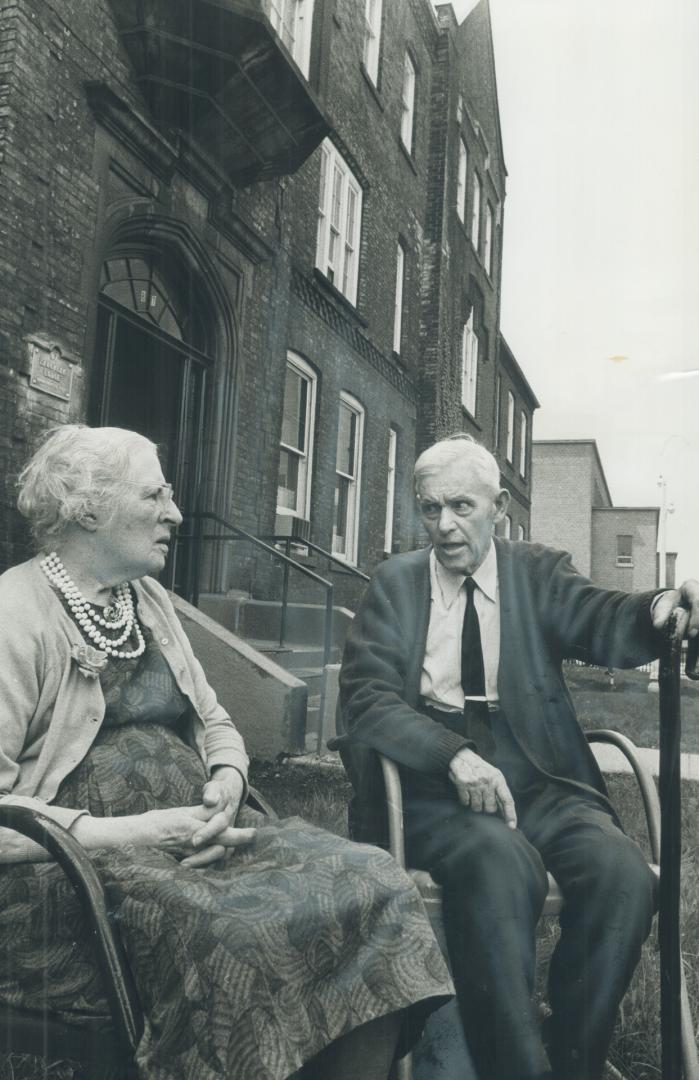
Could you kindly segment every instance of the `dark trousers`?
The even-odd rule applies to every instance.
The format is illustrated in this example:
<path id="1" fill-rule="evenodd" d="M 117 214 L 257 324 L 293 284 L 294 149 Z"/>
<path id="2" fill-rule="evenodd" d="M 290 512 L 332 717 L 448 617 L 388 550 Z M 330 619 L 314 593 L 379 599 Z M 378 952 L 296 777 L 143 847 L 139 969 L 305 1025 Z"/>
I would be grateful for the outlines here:
<path id="1" fill-rule="evenodd" d="M 498 816 L 474 812 L 458 803 L 445 781 L 443 798 L 412 789 L 405 806 L 407 851 L 410 865 L 429 871 L 442 888 L 444 926 L 463 1028 L 480 1080 L 539 1080 L 553 1075 L 557 1080 L 596 1080 L 601 1075 L 619 1005 L 637 963 L 655 911 L 655 881 L 638 846 L 622 833 L 602 806 L 550 783 L 517 800 L 518 828 L 511 831 Z M 547 1034 L 548 1056 L 544 1046 L 532 1000 L 535 971 L 535 930 L 547 892 L 546 869 L 553 873 L 566 900 L 560 919 L 561 935 L 549 969 L 549 999 L 552 1011 Z"/>

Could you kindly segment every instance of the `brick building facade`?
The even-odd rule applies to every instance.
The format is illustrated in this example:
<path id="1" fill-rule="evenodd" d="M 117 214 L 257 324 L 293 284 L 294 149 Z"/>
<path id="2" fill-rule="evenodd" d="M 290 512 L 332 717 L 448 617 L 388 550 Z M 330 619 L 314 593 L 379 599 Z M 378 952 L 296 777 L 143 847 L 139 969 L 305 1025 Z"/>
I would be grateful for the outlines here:
<path id="1" fill-rule="evenodd" d="M 19 0 L 1 9 L 0 197 L 5 208 L 0 266 L 1 565 L 23 558 L 29 540 L 14 510 L 14 479 L 35 438 L 49 425 L 73 420 L 135 427 L 164 445 L 165 467 L 185 511 L 207 510 L 257 535 L 296 534 L 364 569 L 416 540 L 411 471 L 415 454 L 437 436 L 466 429 L 497 452 L 513 501 L 512 536 L 529 534 L 530 445 L 534 396 L 499 330 L 505 177 L 487 0 L 457 26 L 450 4 L 434 10 L 427 0 L 382 1 L 292 0 L 257 4 L 104 0 Z M 271 570 L 242 547 L 213 546 L 207 561 L 207 587 L 265 591 Z M 507 392 L 516 398 L 514 440 L 515 454 L 508 457 Z M 342 579 L 350 604 L 356 590 Z"/>

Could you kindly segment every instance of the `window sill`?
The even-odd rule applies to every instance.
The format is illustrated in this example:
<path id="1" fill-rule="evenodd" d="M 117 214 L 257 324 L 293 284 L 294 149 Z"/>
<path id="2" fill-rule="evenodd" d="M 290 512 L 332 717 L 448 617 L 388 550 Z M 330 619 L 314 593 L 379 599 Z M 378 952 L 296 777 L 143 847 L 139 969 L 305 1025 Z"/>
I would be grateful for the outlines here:
<path id="1" fill-rule="evenodd" d="M 616 565 L 617 568 L 628 569 L 634 569 L 634 562 L 624 562 L 626 561 L 621 562 L 617 560 Z"/>
<path id="2" fill-rule="evenodd" d="M 476 427 L 479 431 L 483 430 L 482 426 L 476 418 L 462 402 L 462 413 L 464 417 L 468 419 L 471 424 Z"/>
<path id="3" fill-rule="evenodd" d="M 364 319 L 359 313 L 357 309 L 329 280 L 326 275 L 315 266 L 312 273 L 315 281 L 328 296 L 334 302 L 341 307 L 344 313 L 348 314 L 352 317 L 365 329 L 369 326 L 368 320 Z"/>
<path id="4" fill-rule="evenodd" d="M 360 71 L 368 87 L 375 102 L 381 111 L 382 113 L 384 111 L 385 107 L 381 99 L 378 88 L 374 83 L 363 62 L 360 62 Z"/>
<path id="5" fill-rule="evenodd" d="M 405 145 L 400 135 L 398 140 L 400 149 L 405 159 L 415 175 L 417 176 L 418 172 L 416 163 L 412 154 Z"/>

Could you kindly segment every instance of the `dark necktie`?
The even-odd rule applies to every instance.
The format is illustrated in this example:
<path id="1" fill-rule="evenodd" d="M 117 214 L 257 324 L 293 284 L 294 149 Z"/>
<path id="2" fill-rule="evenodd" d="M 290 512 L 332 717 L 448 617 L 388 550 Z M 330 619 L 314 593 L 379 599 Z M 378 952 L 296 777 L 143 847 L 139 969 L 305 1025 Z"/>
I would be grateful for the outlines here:
<path id="1" fill-rule="evenodd" d="M 467 599 L 462 632 L 461 657 L 461 683 L 465 696 L 485 696 L 485 684 L 484 665 L 481 641 L 479 620 L 474 601 L 474 593 L 476 585 L 472 577 L 466 577 L 465 584 Z"/>
<path id="2" fill-rule="evenodd" d="M 465 584 L 467 599 L 462 632 L 461 663 L 461 683 L 466 699 L 464 703 L 464 734 L 474 744 L 476 752 L 487 760 L 492 760 L 495 749 L 487 702 L 485 700 L 475 701 L 467 700 L 471 697 L 485 698 L 485 675 L 479 621 L 474 601 L 475 581 L 470 577 L 466 577 Z"/>

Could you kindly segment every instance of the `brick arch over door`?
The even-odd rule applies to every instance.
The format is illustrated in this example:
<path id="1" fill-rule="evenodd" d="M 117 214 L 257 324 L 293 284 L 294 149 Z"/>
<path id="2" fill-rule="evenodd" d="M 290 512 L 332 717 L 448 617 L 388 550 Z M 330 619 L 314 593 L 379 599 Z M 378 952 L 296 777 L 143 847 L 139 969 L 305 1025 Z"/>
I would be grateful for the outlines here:
<path id="1" fill-rule="evenodd" d="M 184 222 L 151 215 L 135 215 L 114 224 L 102 245 L 94 354 L 91 370 L 91 423 L 127 423 L 130 408 L 136 422 L 131 426 L 152 426 L 152 432 L 144 431 L 160 442 L 158 428 L 175 427 L 173 446 L 166 449 L 167 462 L 185 509 L 207 510 L 226 516 L 235 469 L 238 339 L 236 316 L 230 297 L 235 294 L 235 282 L 224 281 L 204 245 Z M 129 401 L 126 392 L 129 381 L 148 399 L 143 402 Z"/>

